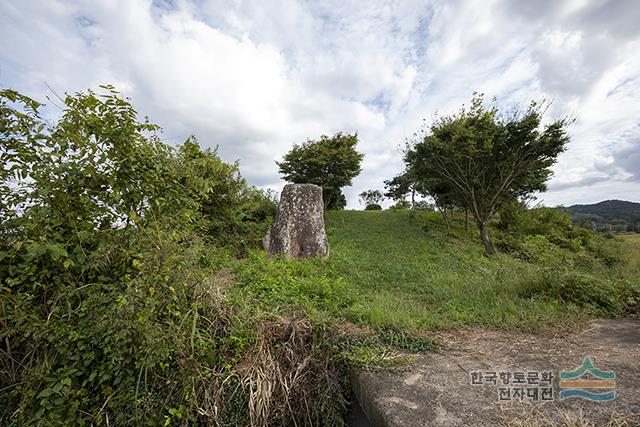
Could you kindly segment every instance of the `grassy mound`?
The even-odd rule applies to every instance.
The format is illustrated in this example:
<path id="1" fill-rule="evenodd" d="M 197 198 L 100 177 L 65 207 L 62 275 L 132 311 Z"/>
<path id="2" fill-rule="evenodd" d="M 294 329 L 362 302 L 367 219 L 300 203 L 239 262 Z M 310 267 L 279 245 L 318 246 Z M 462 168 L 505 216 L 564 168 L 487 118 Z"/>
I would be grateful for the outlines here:
<path id="1" fill-rule="evenodd" d="M 336 211 L 327 214 L 327 231 L 331 248 L 331 259 L 326 262 L 316 260 L 287 262 L 278 259 L 268 260 L 259 251 L 235 266 L 243 290 L 267 307 L 281 311 L 285 307 L 299 307 L 309 312 L 374 328 L 391 328 L 425 332 L 434 329 L 476 324 L 535 330 L 576 325 L 587 317 L 597 315 L 619 315 L 633 308 L 639 268 L 628 263 L 632 244 L 590 235 L 590 241 L 566 247 L 553 243 L 543 234 L 521 235 L 519 251 L 490 258 L 485 256 L 474 229 L 465 230 L 460 219 L 447 228 L 436 213 L 397 211 Z"/>

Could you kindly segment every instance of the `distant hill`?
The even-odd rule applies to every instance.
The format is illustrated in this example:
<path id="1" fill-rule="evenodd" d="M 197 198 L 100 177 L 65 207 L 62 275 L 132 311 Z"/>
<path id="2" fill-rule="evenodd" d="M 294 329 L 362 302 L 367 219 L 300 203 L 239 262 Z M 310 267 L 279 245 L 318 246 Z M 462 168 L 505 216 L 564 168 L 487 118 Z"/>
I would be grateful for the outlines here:
<path id="1" fill-rule="evenodd" d="M 640 203 L 618 200 L 608 200 L 594 204 L 576 205 L 561 208 L 571 215 L 575 224 L 589 228 L 596 229 L 600 231 L 612 231 L 616 232 L 633 231 L 640 232 Z"/>

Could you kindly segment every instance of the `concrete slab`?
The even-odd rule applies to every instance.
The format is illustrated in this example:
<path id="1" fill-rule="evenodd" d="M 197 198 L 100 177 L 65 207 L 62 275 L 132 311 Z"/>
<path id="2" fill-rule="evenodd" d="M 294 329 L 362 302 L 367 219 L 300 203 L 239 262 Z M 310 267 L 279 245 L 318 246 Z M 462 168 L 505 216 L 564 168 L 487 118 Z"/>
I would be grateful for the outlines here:
<path id="1" fill-rule="evenodd" d="M 609 425 L 640 425 L 640 321 L 632 319 L 609 319 L 594 322 L 578 334 L 545 335 L 480 328 L 467 329 L 439 334 L 438 338 L 444 345 L 440 351 L 418 356 L 413 364 L 399 372 L 357 372 L 353 376 L 354 389 L 364 411 L 375 427 L 436 426 L 476 426 Z M 573 371 L 581 365 L 587 355 L 597 369 L 615 372 L 615 400 L 598 402 L 576 398 L 559 400 L 559 371 Z M 512 377 L 518 372 L 538 372 L 551 371 L 554 377 L 549 387 L 533 384 L 520 384 L 520 375 L 515 385 Z M 499 388 L 510 388 L 517 398 L 506 401 L 499 401 Z M 526 388 L 538 388 L 538 400 L 534 399 L 536 392 L 531 392 L 530 398 L 522 398 L 512 389 L 522 389 L 526 397 Z M 472 372 L 489 373 L 483 377 L 483 385 L 471 385 Z M 552 401 L 541 401 L 540 388 L 552 388 Z M 510 384 L 502 384 L 499 372 L 512 373 Z M 603 393 L 613 389 L 588 389 L 593 392 Z M 494 386 L 490 374 L 495 371 L 498 376 Z M 589 373 L 583 379 L 594 379 Z"/>

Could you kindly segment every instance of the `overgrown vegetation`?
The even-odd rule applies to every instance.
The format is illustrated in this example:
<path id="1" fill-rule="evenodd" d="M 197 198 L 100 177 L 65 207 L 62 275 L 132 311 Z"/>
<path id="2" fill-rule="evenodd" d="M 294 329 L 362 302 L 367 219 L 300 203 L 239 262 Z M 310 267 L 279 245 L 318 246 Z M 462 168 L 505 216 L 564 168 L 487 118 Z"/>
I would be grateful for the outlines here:
<path id="1" fill-rule="evenodd" d="M 553 209 L 526 210 L 516 204 L 505 206 L 491 224 L 500 253 L 490 259 L 458 211 L 445 223 L 437 213 L 428 210 L 348 211 L 327 212 L 326 222 L 332 258 L 291 261 L 267 257 L 258 245 L 276 209 L 273 196 L 246 185 L 236 165 L 223 162 L 214 151 L 201 149 L 193 137 L 176 149 L 161 142 L 156 125 L 140 120 L 129 102 L 107 85 L 100 94 L 85 92 L 66 97 L 63 117 L 52 125 L 40 117 L 38 103 L 11 90 L 0 91 L 0 137 L 2 164 L 0 195 L 0 425 L 341 425 L 345 406 L 346 370 L 354 366 L 369 368 L 393 365 L 406 360 L 410 353 L 427 351 L 437 346 L 428 336 L 435 329 L 477 324 L 508 328 L 542 329 L 570 327 L 591 316 L 612 316 L 637 312 L 640 300 L 638 242 L 606 238 L 572 226 L 568 217 Z"/>
<path id="2" fill-rule="evenodd" d="M 464 229 L 462 214 L 455 215 L 449 229 L 437 213 L 413 211 L 331 213 L 328 218 L 332 259 L 359 295 L 349 311 L 350 320 L 373 325 L 428 329 L 477 324 L 492 325 L 498 327 L 544 330 L 560 324 L 570 326 L 590 315 L 620 315 L 637 309 L 640 271 L 637 266 L 630 270 L 628 250 L 624 243 L 590 234 L 584 245 L 571 249 L 552 243 L 539 247 L 529 244 L 525 245 L 527 252 L 509 254 L 499 253 L 494 260 L 485 257 L 483 247 L 478 243 L 474 233 Z M 583 304 L 589 297 L 581 294 L 580 285 L 595 294 L 607 294 L 606 289 L 613 288 L 620 291 L 609 296 L 615 303 L 593 301 Z M 575 230 L 550 224 L 550 234 L 563 235 L 563 240 L 570 241 Z M 507 233 L 494 229 L 501 239 L 509 240 Z M 527 240 L 535 241 L 541 238 L 536 234 L 527 234 Z M 540 212 L 529 211 L 524 215 L 536 217 Z M 557 258 L 549 259 L 550 250 Z M 587 281 L 578 281 L 575 275 Z"/>
<path id="3" fill-rule="evenodd" d="M 89 91 L 66 97 L 64 115 L 52 126 L 39 116 L 40 104 L 11 90 L 0 92 L 0 138 L 2 158 L 1 228 L 0 361 L 0 422 L 4 425 L 148 425 L 265 423 L 270 419 L 310 421 L 330 417 L 334 407 L 316 405 L 320 395 L 329 394 L 327 369 L 315 369 L 329 360 L 313 338 L 315 333 L 308 321 L 296 322 L 275 315 L 249 312 L 228 302 L 223 281 L 214 275 L 232 256 L 241 257 L 258 244 L 275 212 L 273 198 L 245 184 L 236 165 L 222 162 L 214 151 L 200 149 L 192 137 L 177 150 L 161 142 L 156 125 L 138 119 L 132 106 L 107 85 L 100 94 Z M 286 322 L 296 325 L 294 334 L 287 334 Z M 285 405 L 297 399 L 296 411 Z"/>
<path id="4" fill-rule="evenodd" d="M 305 307 L 304 311 L 369 328 L 394 328 L 414 334 L 435 329 L 477 324 L 542 331 L 560 327 L 574 327 L 593 315 L 615 316 L 636 312 L 638 305 L 640 268 L 633 259 L 632 244 L 600 236 L 571 225 L 569 218 L 555 209 L 518 210 L 518 220 L 525 224 L 522 231 L 513 229 L 506 218 L 504 223 L 497 222 L 492 226 L 501 252 L 494 258 L 487 258 L 473 231 L 465 230 L 463 214 L 455 213 L 448 228 L 436 211 L 356 211 L 328 212 L 326 222 L 332 257 L 328 262 L 314 260 L 289 262 L 268 259 L 260 252 L 236 264 L 236 274 L 243 286 L 242 300 L 256 299 L 267 309 L 287 313 L 295 307 Z"/>

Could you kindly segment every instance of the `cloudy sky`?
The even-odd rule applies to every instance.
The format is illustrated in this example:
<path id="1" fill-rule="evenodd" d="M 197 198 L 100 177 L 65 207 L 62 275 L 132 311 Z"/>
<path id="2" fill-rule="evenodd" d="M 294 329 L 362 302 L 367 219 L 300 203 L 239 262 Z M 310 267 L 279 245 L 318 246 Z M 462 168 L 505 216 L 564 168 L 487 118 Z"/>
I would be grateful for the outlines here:
<path id="1" fill-rule="evenodd" d="M 362 173 L 346 191 L 351 207 L 358 207 L 357 193 L 365 189 L 383 189 L 382 182 L 403 169 L 398 147 L 427 119 L 454 111 L 477 90 L 507 106 L 542 99 L 552 100 L 549 119 L 572 114 L 577 120 L 571 128 L 572 141 L 567 152 L 561 156 L 548 192 L 540 197 L 547 205 L 585 203 L 615 198 L 640 202 L 640 2 L 633 0 L 396 1 L 178 0 L 94 0 L 88 1 L 2 0 L 0 4 L 0 86 L 15 88 L 41 101 L 51 94 L 45 82 L 58 93 L 72 92 L 111 82 L 132 98 L 139 111 L 163 127 L 165 140 L 176 145 L 193 132 L 204 146 L 218 146 L 224 160 L 240 160 L 242 174 L 254 185 L 281 190 L 282 184 L 275 163 L 294 143 L 339 131 L 358 132 L 365 157 Z"/>

